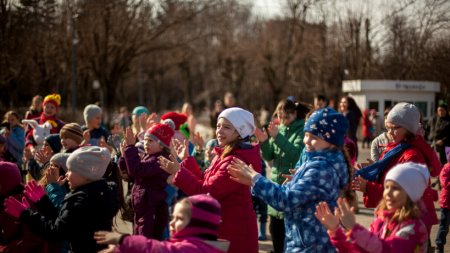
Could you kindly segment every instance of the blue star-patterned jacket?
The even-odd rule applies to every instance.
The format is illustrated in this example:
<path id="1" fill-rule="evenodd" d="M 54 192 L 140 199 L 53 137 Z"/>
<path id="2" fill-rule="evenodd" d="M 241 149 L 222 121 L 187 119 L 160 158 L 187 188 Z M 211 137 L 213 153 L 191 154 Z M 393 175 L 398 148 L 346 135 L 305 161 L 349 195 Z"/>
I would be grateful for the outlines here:
<path id="1" fill-rule="evenodd" d="M 284 185 L 275 184 L 262 176 L 257 180 L 252 188 L 252 192 L 255 196 L 259 197 L 276 209 L 285 213 L 285 228 L 286 232 L 285 247 L 285 252 L 336 252 L 330 241 L 326 230 L 314 215 L 315 209 L 317 204 L 322 201 L 326 201 L 333 211 L 340 190 L 347 186 L 349 178 L 348 171 L 342 152 L 334 149 L 329 150 L 310 152 L 305 152 L 305 162 L 298 168 L 291 181 Z"/>

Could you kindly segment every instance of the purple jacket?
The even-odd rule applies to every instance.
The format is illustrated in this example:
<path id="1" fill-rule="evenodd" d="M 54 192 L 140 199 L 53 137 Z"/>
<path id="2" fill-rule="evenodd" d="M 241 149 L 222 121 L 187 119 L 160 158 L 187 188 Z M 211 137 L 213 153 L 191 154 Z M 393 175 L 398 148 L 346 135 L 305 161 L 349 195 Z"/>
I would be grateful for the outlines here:
<path id="1" fill-rule="evenodd" d="M 165 253 L 222 253 L 227 252 L 229 243 L 225 241 L 214 241 L 204 240 L 197 237 L 188 237 L 176 239 L 171 239 L 167 241 L 159 241 L 152 239 L 148 239 L 143 236 L 126 236 L 123 241 L 122 244 L 116 247 L 116 253 L 148 253 L 152 252 Z"/>
<path id="2" fill-rule="evenodd" d="M 134 179 L 134 185 L 132 191 L 132 205 L 135 212 L 135 234 L 142 234 L 148 237 L 154 238 L 152 234 L 153 230 L 146 233 L 144 227 L 153 227 L 155 220 L 146 217 L 154 217 L 154 215 L 166 215 L 163 219 L 167 219 L 168 213 L 165 201 L 167 195 L 165 189 L 167 185 L 166 181 L 169 175 L 168 173 L 161 169 L 157 158 L 162 155 L 168 157 L 165 153 L 146 154 L 141 160 L 136 147 L 132 146 L 128 146 L 125 150 L 125 156 L 119 159 L 119 168 L 122 170 L 127 170 L 129 176 Z"/>

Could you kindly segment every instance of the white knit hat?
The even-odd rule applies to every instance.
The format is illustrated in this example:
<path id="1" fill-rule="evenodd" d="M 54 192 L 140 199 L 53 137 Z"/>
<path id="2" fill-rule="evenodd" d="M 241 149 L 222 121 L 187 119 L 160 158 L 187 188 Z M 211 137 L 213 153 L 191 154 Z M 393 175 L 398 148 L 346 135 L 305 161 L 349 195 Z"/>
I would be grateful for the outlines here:
<path id="1" fill-rule="evenodd" d="M 102 109 L 98 106 L 94 104 L 89 104 L 84 108 L 83 117 L 84 115 L 85 124 L 87 125 L 91 119 L 97 116 L 102 114 Z"/>
<path id="2" fill-rule="evenodd" d="M 92 181 L 100 180 L 103 176 L 111 160 L 110 153 L 108 149 L 96 146 L 85 146 L 79 148 L 69 155 L 66 163 L 69 171 L 73 171 L 88 179 Z"/>
<path id="3" fill-rule="evenodd" d="M 252 113 L 248 111 L 241 108 L 235 107 L 230 108 L 226 109 L 219 114 L 218 119 L 223 118 L 227 119 L 233 126 L 239 134 L 241 138 L 245 138 L 253 134 L 255 129 L 254 117 Z"/>
<path id="4" fill-rule="evenodd" d="M 390 111 L 387 116 L 386 121 L 395 125 L 402 127 L 406 129 L 411 133 L 416 134 L 420 126 L 420 113 L 416 106 L 412 104 L 403 102 L 395 105 Z"/>
<path id="5" fill-rule="evenodd" d="M 418 201 L 422 196 L 424 192 L 428 185 L 430 176 L 428 169 L 425 165 L 411 162 L 400 164 L 393 167 L 387 174 L 384 181 L 391 180 L 398 184 L 402 187 L 413 202 Z"/>

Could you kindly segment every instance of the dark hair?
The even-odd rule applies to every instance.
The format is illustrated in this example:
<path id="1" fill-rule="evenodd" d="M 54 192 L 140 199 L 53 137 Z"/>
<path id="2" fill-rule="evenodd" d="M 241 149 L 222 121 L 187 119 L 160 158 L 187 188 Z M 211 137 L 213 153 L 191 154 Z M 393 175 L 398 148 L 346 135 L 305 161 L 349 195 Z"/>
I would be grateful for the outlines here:
<path id="1" fill-rule="evenodd" d="M 358 120 L 362 117 L 362 113 L 360 109 L 353 98 L 349 96 L 344 96 L 343 99 L 344 97 L 347 101 L 348 107 L 348 111 L 353 111 L 355 114 Z"/>
<path id="2" fill-rule="evenodd" d="M 296 119 L 305 119 L 306 115 L 310 112 L 311 108 L 311 106 L 305 103 L 301 102 L 295 102 L 291 100 L 287 99 L 284 99 L 279 102 L 273 115 L 275 118 L 280 111 L 287 113 L 296 113 L 297 116 Z"/>
<path id="3" fill-rule="evenodd" d="M 323 101 L 325 102 L 325 106 L 328 106 L 329 105 L 329 101 L 325 96 L 320 94 L 321 95 L 317 95 L 315 98 L 319 101 Z"/>

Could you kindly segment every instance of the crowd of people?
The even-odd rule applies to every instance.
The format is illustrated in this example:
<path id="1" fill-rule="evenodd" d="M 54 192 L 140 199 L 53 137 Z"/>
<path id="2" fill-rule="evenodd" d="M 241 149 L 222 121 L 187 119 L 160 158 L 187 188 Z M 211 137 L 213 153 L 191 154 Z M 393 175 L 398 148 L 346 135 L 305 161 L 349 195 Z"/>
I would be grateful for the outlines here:
<path id="1" fill-rule="evenodd" d="M 439 224 L 439 230 L 435 240 L 436 252 L 443 252 L 450 222 L 450 119 L 446 103 L 439 103 L 435 116 L 425 124 L 419 109 L 411 103 L 400 102 L 385 111 L 382 119 L 373 108 L 361 111 L 352 96 L 343 96 L 335 110 L 324 95 L 315 96 L 313 105 L 288 97 L 280 101 L 272 114 L 265 109 L 259 116 L 237 105 L 232 93 L 226 93 L 223 102 L 218 100 L 210 114 L 214 137 L 206 141 L 196 130 L 198 125 L 192 105 L 185 103 L 180 111 L 170 111 L 158 116 L 143 105 L 135 107 L 129 115 L 127 107 L 122 107 L 109 125 L 103 122 L 103 109 L 97 104 L 85 105 L 82 122 L 63 122 L 57 114 L 62 102 L 60 95 L 35 96 L 23 119 L 15 109 L 5 113 L 0 130 L 0 252 L 240 252 L 258 253 L 258 240 L 267 240 L 268 225 L 274 253 L 287 252 L 429 252 L 432 244 L 430 236 L 432 226 Z M 363 206 L 374 209 L 375 218 L 369 229 L 359 225 L 355 217 L 358 208 L 357 193 L 361 191 Z M 132 235 L 119 233 L 115 229 L 114 217 L 130 221 L 133 227 Z M 370 148 L 371 156 L 367 163 L 356 163 L 360 148 Z M 441 214 L 437 217 L 434 202 L 439 200 Z M 433 185 L 438 185 L 441 191 L 439 196 Z M 438 181 L 432 184 L 431 177 L 437 177 Z"/>

